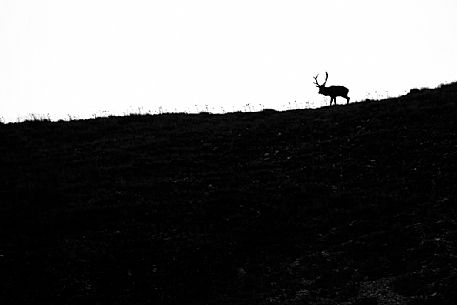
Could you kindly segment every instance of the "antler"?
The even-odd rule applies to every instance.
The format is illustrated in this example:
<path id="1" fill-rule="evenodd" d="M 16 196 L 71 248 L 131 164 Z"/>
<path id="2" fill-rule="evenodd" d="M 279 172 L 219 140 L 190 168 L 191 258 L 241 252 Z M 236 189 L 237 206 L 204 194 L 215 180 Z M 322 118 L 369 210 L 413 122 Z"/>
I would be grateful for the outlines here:
<path id="1" fill-rule="evenodd" d="M 328 79 L 328 74 L 326 71 L 326 78 L 324 82 L 323 86 L 325 86 Z"/>
<path id="2" fill-rule="evenodd" d="M 319 82 L 318 84 L 317 78 L 319 74 L 318 74 L 314 77 L 313 77 L 315 80 L 314 84 L 318 87 L 320 87 Z"/>

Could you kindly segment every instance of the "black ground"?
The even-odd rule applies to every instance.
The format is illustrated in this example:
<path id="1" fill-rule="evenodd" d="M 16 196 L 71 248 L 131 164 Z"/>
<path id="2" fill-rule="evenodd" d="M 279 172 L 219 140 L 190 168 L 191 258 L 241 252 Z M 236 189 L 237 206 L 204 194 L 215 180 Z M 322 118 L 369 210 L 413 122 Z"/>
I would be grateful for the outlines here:
<path id="1" fill-rule="evenodd" d="M 431 90 L 415 91 L 404 97 L 310 110 L 213 115 L 170 114 L 103 118 L 82 121 L 60 122 L 37 121 L 0 125 L 0 304 L 393 304 L 457 304 L 457 83 Z"/>

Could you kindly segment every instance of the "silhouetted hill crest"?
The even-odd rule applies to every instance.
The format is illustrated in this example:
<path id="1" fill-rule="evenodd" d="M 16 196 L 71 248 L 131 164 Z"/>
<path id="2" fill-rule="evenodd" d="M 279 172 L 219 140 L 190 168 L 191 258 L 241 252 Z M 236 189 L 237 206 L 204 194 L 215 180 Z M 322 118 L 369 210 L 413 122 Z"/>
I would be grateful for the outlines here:
<path id="1" fill-rule="evenodd" d="M 456 298 L 457 250 L 456 191 L 457 171 L 457 83 L 433 89 L 423 89 L 395 98 L 313 109 L 248 113 L 139 115 L 56 122 L 40 121 L 0 125 L 0 304 L 105 304 L 382 304 L 453 304 Z"/>

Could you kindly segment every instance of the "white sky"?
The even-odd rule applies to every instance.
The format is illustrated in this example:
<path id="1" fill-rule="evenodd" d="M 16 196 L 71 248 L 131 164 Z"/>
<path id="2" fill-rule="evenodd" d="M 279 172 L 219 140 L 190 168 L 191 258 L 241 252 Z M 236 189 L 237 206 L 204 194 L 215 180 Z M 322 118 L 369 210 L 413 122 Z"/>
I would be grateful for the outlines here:
<path id="1" fill-rule="evenodd" d="M 328 97 L 319 96 L 311 78 L 318 73 L 322 76 L 329 71 L 328 85 L 344 85 L 349 88 L 352 101 L 401 94 L 413 87 L 433 87 L 457 78 L 457 0 L 388 0 L 380 1 L 358 0 L 297 1 L 291 0 L 232 0 L 228 1 L 206 0 L 0 0 L 0 116 L 5 121 L 15 121 L 30 113 L 49 114 L 53 119 L 70 116 L 84 118 L 106 111 L 112 115 L 137 111 L 138 107 L 155 112 L 161 107 L 165 111 L 205 111 L 207 106 L 213 112 L 243 110 L 248 102 L 255 111 L 261 107 L 281 109 L 298 106 L 304 108 L 307 101 L 314 106 L 328 104 Z"/>

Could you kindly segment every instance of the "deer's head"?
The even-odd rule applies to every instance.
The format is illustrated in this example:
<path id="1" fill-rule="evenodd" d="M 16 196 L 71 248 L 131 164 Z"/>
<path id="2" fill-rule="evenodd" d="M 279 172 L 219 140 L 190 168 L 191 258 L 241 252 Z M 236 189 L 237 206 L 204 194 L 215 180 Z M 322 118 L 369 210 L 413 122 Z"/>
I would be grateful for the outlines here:
<path id="1" fill-rule="evenodd" d="M 328 74 L 326 71 L 326 76 L 325 80 L 323 84 L 319 84 L 317 79 L 319 75 L 318 73 L 314 78 L 315 82 L 314 83 L 319 89 L 319 93 L 322 94 L 324 93 L 326 87 L 325 86 L 328 79 Z"/>

